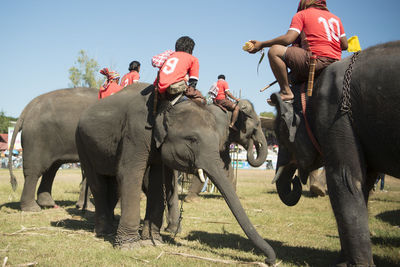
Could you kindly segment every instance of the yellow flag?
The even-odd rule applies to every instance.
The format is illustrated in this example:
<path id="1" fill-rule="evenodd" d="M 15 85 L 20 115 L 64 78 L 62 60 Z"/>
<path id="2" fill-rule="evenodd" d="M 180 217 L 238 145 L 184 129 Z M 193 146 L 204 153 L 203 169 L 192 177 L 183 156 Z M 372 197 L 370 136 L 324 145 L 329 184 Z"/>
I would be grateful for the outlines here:
<path id="1" fill-rule="evenodd" d="M 348 47 L 347 51 L 350 52 L 356 52 L 361 51 L 361 49 L 359 41 L 358 36 L 353 36 L 348 39 Z"/>

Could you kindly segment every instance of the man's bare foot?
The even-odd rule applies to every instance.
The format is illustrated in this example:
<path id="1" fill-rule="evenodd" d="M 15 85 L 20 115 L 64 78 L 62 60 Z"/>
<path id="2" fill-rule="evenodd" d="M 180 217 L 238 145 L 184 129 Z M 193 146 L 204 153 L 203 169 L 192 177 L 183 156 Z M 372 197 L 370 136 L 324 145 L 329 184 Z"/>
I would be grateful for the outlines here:
<path id="1" fill-rule="evenodd" d="M 280 96 L 282 101 L 284 101 L 293 100 L 294 98 L 294 97 L 293 93 L 287 94 L 279 93 Z"/>
<path id="2" fill-rule="evenodd" d="M 237 131 L 238 131 L 238 130 L 235 125 L 231 125 L 229 126 L 232 130 Z"/>

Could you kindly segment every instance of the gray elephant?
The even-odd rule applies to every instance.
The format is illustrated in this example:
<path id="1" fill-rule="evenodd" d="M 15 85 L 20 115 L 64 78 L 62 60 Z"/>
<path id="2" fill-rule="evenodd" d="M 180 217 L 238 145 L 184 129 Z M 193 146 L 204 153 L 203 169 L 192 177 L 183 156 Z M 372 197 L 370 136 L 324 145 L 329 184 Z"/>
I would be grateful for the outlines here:
<path id="1" fill-rule="evenodd" d="M 231 121 L 232 112 L 226 112 L 219 107 L 213 104 L 206 107 L 215 118 L 217 127 L 216 130 L 220 139 L 220 145 L 219 150 L 220 156 L 224 163 L 224 169 L 235 190 L 237 182 L 234 175 L 231 163 L 230 152 L 230 144 L 235 142 L 243 146 L 247 151 L 247 159 L 250 165 L 254 167 L 259 167 L 265 162 L 267 155 L 267 142 L 261 126 L 260 120 L 251 102 L 247 100 L 240 100 L 238 104 L 239 108 L 239 115 L 236 123 L 236 127 L 240 131 L 233 131 L 228 128 Z M 168 202 L 168 225 L 165 230 L 171 232 L 176 232 L 178 225 L 179 214 L 178 207 L 178 194 L 175 189 L 173 196 Z M 189 202 L 195 200 L 203 187 L 203 182 L 195 175 L 191 181 L 192 183 L 185 201 Z M 256 149 L 257 157 L 254 157 L 254 150 L 253 145 Z"/>
<path id="2" fill-rule="evenodd" d="M 278 157 L 277 188 L 281 200 L 288 205 L 295 205 L 301 196 L 301 182 L 305 183 L 309 172 L 325 165 L 327 183 L 330 200 L 337 223 L 341 246 L 341 252 L 337 266 L 374 266 L 371 248 L 367 206 L 369 194 L 379 172 L 388 174 L 395 177 L 400 177 L 400 90 L 400 42 L 396 41 L 369 48 L 353 56 L 332 64 L 323 71 L 316 81 L 313 94 L 307 105 L 306 115 L 312 135 L 308 133 L 298 94 L 293 105 L 282 102 L 279 96 L 275 94 L 270 97 L 277 107 L 276 134 L 281 144 Z M 297 168 L 300 177 L 292 177 Z M 313 136 L 317 142 L 312 142 Z"/>
<path id="3" fill-rule="evenodd" d="M 138 83 L 133 86 L 144 90 L 138 93 L 131 88 L 127 88 L 110 97 L 91 106 L 82 114 L 77 128 L 76 139 L 79 156 L 93 194 L 96 208 L 95 217 L 95 232 L 99 237 L 112 233 L 113 210 L 119 196 L 121 205 L 121 215 L 115 241 L 115 246 L 127 249 L 132 249 L 142 244 L 141 238 L 155 244 L 162 242 L 160 235 L 165 201 L 171 189 L 174 169 L 193 174 L 197 169 L 203 169 L 220 191 L 247 236 L 267 257 L 266 262 L 275 263 L 275 252 L 259 235 L 245 213 L 235 192 L 225 173 L 224 165 L 219 152 L 222 145 L 219 136 L 215 130 L 217 125 L 215 119 L 206 108 L 191 101 L 184 101 L 168 108 L 159 113 L 165 115 L 160 124 L 158 119 L 153 129 L 147 127 L 152 113 L 154 87 L 148 84 Z M 139 234 L 140 214 L 140 195 L 143 179 L 147 168 L 149 173 L 149 180 L 145 221 L 142 238 Z"/>
<path id="4" fill-rule="evenodd" d="M 23 150 L 23 170 L 25 181 L 20 203 L 22 211 L 41 211 L 40 206 L 45 207 L 54 207 L 55 203 L 51 195 L 52 185 L 57 171 L 63 163 L 70 163 L 79 161 L 75 143 L 75 131 L 80 114 L 89 106 L 98 101 L 97 96 L 98 90 L 91 88 L 70 88 L 57 90 L 41 95 L 35 98 L 25 107 L 16 124 L 10 144 L 10 149 L 13 149 L 18 132 L 22 130 L 21 139 Z M 10 163 L 9 168 L 13 189 L 15 190 L 17 183 Z M 77 205 L 82 208 L 84 196 L 83 194 L 84 190 L 81 190 L 81 194 Z M 37 182 L 42 175 L 42 178 L 37 193 L 37 203 L 35 200 L 35 194 Z M 83 184 L 82 189 L 86 186 Z"/>

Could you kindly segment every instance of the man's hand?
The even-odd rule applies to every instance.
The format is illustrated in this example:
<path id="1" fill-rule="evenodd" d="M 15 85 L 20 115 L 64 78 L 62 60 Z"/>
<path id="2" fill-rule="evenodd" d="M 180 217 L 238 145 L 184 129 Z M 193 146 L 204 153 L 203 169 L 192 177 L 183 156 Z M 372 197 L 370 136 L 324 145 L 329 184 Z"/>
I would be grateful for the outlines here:
<path id="1" fill-rule="evenodd" d="M 253 40 L 248 41 L 251 42 L 254 46 L 253 48 L 248 50 L 249 53 L 253 54 L 257 52 L 263 48 L 262 45 L 263 44 L 259 41 Z"/>

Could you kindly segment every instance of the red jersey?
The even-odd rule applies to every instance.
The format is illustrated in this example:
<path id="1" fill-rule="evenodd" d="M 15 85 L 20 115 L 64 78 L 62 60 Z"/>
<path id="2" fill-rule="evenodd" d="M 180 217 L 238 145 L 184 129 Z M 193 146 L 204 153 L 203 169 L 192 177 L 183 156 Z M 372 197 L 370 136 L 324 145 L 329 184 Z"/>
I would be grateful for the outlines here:
<path id="1" fill-rule="evenodd" d="M 303 30 L 312 53 L 316 55 L 341 60 L 341 53 L 340 38 L 346 36 L 340 19 L 336 16 L 328 11 L 315 8 L 308 8 L 295 14 L 292 20 L 289 30 L 294 30 L 300 34 Z"/>
<path id="2" fill-rule="evenodd" d="M 217 81 L 218 93 L 215 99 L 217 100 L 221 100 L 226 98 L 226 94 L 225 92 L 230 89 L 229 88 L 228 84 L 224 79 L 220 79 Z"/>
<path id="3" fill-rule="evenodd" d="M 197 58 L 192 55 L 188 53 L 179 51 L 180 52 L 175 52 L 170 55 L 160 70 L 159 75 L 159 80 L 158 85 L 160 93 L 164 93 L 169 86 L 174 83 L 178 82 L 182 80 L 194 79 L 198 80 L 199 74 L 199 62 Z M 185 77 L 189 74 L 189 78 Z"/>
<path id="4" fill-rule="evenodd" d="M 105 90 L 103 86 L 101 86 L 99 91 L 98 98 L 99 99 L 105 98 L 121 90 L 123 87 L 117 84 L 119 83 L 116 82 L 111 82 L 107 88 Z"/>
<path id="5" fill-rule="evenodd" d="M 135 82 L 138 82 L 140 78 L 140 76 L 138 72 L 136 71 L 131 71 L 123 76 L 121 80 L 120 85 L 123 87 L 125 87 Z"/>

